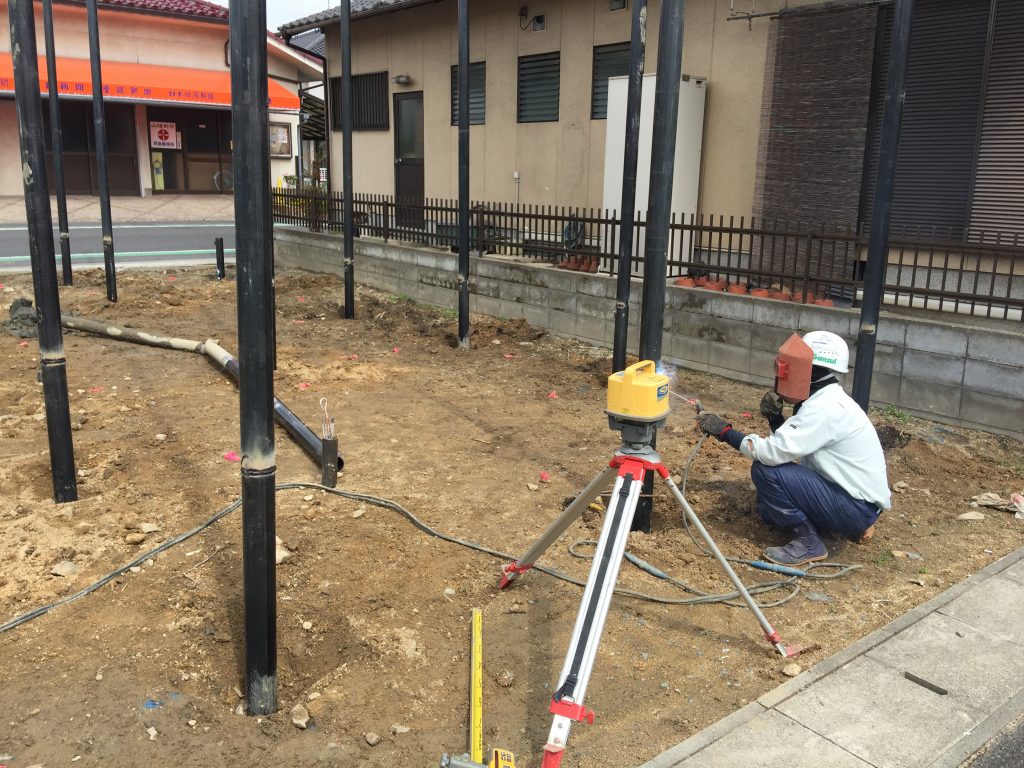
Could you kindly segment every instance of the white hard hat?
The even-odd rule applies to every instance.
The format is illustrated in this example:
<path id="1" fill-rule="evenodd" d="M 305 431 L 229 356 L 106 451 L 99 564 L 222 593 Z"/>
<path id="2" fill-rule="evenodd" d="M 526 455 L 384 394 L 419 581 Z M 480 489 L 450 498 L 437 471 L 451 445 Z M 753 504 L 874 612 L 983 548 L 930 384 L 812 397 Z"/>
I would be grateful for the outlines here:
<path id="1" fill-rule="evenodd" d="M 837 334 L 827 331 L 814 331 L 803 335 L 803 340 L 814 352 L 813 365 L 820 366 L 841 373 L 848 373 L 849 349 L 847 343 Z"/>

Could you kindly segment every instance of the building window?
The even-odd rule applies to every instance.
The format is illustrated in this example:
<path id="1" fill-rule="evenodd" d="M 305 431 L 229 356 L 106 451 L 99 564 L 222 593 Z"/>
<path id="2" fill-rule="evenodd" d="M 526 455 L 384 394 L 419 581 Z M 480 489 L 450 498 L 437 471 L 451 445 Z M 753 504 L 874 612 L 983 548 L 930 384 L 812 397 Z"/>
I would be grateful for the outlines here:
<path id="1" fill-rule="evenodd" d="M 630 42 L 620 43 L 595 47 L 593 53 L 592 90 L 592 96 L 591 119 L 607 119 L 608 80 L 610 77 L 623 76 L 629 75 Z"/>
<path id="2" fill-rule="evenodd" d="M 485 123 L 486 103 L 486 62 L 478 62 L 469 64 L 469 124 L 478 125 Z M 458 66 L 451 66 L 451 125 L 458 125 Z"/>
<path id="3" fill-rule="evenodd" d="M 560 70 L 560 51 L 537 55 L 520 57 L 518 61 L 518 94 L 517 119 L 519 123 L 542 122 L 556 122 L 559 118 Z"/>
<path id="4" fill-rule="evenodd" d="M 1020 140 L 1020 84 L 1024 75 L 1024 58 L 1020 54 L 1020 37 L 1024 24 L 1024 4 L 1001 0 L 996 3 L 958 3 L 951 0 L 932 0 L 915 9 L 906 78 L 906 96 L 901 125 L 891 213 L 892 232 L 896 236 L 931 236 L 949 239 L 1007 243 L 1024 236 L 1024 203 L 1019 192 L 1024 184 L 1024 145 Z M 876 75 L 869 122 L 860 222 L 867 229 L 873 209 L 893 10 L 885 6 L 879 10 L 879 38 L 874 67 Z"/>
<path id="5" fill-rule="evenodd" d="M 623 10 L 627 8 L 627 0 L 610 0 L 609 5 L 609 11 Z"/>
<path id="6" fill-rule="evenodd" d="M 389 94 L 388 71 L 356 75 L 352 76 L 352 125 L 354 131 L 386 131 L 390 129 L 389 113 Z M 340 103 L 342 77 L 331 77 L 330 82 L 331 112 L 332 131 L 342 131 Z"/>

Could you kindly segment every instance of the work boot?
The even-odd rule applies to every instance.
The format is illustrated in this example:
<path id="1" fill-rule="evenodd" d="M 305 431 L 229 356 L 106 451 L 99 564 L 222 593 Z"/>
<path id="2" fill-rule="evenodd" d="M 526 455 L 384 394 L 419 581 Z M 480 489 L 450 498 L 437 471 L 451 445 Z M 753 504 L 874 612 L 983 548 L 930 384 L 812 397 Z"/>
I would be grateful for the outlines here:
<path id="1" fill-rule="evenodd" d="M 808 522 L 796 526 L 793 530 L 794 538 L 787 545 L 766 548 L 763 553 L 764 559 L 777 564 L 789 566 L 799 566 L 810 562 L 824 560 L 828 554 L 824 544 L 813 525 Z"/>

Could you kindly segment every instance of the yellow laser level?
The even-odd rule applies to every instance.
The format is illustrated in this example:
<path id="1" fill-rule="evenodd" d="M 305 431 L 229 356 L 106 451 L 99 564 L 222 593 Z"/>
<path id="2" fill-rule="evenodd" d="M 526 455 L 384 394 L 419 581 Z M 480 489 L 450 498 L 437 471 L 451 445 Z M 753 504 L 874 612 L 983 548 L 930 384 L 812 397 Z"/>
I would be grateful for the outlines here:
<path id="1" fill-rule="evenodd" d="M 623 371 L 612 374 L 608 379 L 607 406 L 606 412 L 617 419 L 636 422 L 654 422 L 665 418 L 670 411 L 669 392 L 670 381 L 667 376 L 657 373 L 654 361 L 646 360 L 631 365 Z"/>

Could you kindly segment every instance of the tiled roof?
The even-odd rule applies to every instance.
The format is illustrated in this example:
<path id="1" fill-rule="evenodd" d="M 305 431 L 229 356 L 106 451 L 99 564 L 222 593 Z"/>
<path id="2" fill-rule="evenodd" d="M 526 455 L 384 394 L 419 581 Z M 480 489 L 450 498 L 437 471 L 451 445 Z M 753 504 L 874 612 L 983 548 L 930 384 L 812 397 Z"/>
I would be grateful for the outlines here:
<path id="1" fill-rule="evenodd" d="M 364 17 L 412 6 L 424 4 L 435 0 L 351 0 L 351 9 L 353 18 Z M 293 34 L 338 21 L 340 17 L 340 6 L 284 24 L 279 28 L 283 34 Z"/>
<path id="2" fill-rule="evenodd" d="M 292 45 L 303 49 L 317 56 L 323 57 L 326 53 L 326 39 L 324 34 L 317 29 L 313 29 L 293 36 L 290 41 Z"/>
<path id="3" fill-rule="evenodd" d="M 206 0 L 98 0 L 99 6 L 180 16 L 211 19 L 225 22 L 228 18 L 228 8 Z M 76 4 L 84 4 L 84 0 L 70 0 Z"/>

